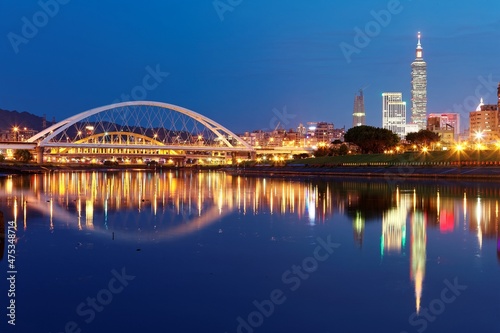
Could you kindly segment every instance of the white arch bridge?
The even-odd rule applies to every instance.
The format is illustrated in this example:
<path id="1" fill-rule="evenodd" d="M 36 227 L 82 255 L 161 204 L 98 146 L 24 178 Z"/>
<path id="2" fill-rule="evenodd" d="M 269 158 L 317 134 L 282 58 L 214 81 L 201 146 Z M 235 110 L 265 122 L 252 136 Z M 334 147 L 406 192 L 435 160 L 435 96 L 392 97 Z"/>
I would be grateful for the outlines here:
<path id="1" fill-rule="evenodd" d="M 168 163 L 184 164 L 186 160 L 195 160 L 205 163 L 225 163 L 236 158 L 249 158 L 255 155 L 255 149 L 228 129 L 207 117 L 183 107 L 165 103 L 149 101 L 132 101 L 113 104 L 96 108 L 77 114 L 49 127 L 30 138 L 24 144 L 26 148 L 37 149 L 37 162 L 50 161 L 78 160 L 82 161 L 118 159 L 132 161 L 142 159 L 158 160 Z"/>

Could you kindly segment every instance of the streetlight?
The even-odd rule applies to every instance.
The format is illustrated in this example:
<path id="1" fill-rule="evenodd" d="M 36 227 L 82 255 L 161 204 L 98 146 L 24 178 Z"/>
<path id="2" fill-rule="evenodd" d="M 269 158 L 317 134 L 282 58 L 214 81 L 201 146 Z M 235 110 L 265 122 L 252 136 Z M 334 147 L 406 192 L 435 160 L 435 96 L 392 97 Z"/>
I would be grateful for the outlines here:
<path id="1" fill-rule="evenodd" d="M 428 146 L 427 148 L 426 146 L 422 148 L 422 151 L 424 155 L 424 164 L 426 164 L 427 160 L 426 162 L 426 158 L 428 151 Z"/>
<path id="2" fill-rule="evenodd" d="M 13 126 L 14 136 L 14 141 L 18 141 L 18 133 L 19 129 L 16 125 L 14 128 Z"/>
<path id="3" fill-rule="evenodd" d="M 458 154 L 458 157 L 459 167 L 461 167 L 461 153 L 464 148 L 462 144 L 460 144 L 460 143 L 456 145 L 455 148 Z"/>
<path id="4" fill-rule="evenodd" d="M 480 131 L 475 133 L 475 137 L 477 141 L 476 147 L 478 151 L 478 165 L 480 165 L 480 157 L 481 145 L 481 141 L 483 137 L 484 134 L 483 131 Z"/>

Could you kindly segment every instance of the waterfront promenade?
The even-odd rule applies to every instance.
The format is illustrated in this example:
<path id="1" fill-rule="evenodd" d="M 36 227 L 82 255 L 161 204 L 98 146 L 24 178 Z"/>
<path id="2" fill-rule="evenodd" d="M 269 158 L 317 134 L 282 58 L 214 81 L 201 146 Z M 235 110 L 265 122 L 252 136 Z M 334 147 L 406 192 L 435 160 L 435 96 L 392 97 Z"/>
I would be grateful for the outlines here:
<path id="1" fill-rule="evenodd" d="M 227 166 L 221 165 L 199 165 L 195 164 L 182 167 L 173 165 L 119 164 L 114 165 L 65 163 L 43 164 L 11 162 L 0 163 L 0 174 L 23 174 L 53 172 L 80 171 L 110 171 L 141 170 L 156 171 L 173 169 L 197 171 L 220 170 L 235 175 L 279 176 L 338 177 L 380 177 L 396 179 L 416 178 L 451 179 L 490 179 L 500 181 L 500 152 L 493 150 L 480 152 L 475 151 L 456 153 L 444 151 L 440 152 L 392 154 L 375 154 L 336 156 L 327 156 L 323 157 L 261 163 L 254 161 L 248 161 Z"/>
<path id="2" fill-rule="evenodd" d="M 371 177 L 397 179 L 402 180 L 406 178 L 460 179 L 491 179 L 496 181 L 500 181 L 500 166 L 469 166 L 465 167 L 442 165 L 403 165 L 393 166 L 389 165 L 371 166 L 334 166 L 320 165 L 316 166 L 298 165 L 292 166 L 265 166 L 226 168 L 222 169 L 230 174 L 250 176 L 251 175 L 257 176 L 261 175 L 280 176 L 337 177 Z"/>

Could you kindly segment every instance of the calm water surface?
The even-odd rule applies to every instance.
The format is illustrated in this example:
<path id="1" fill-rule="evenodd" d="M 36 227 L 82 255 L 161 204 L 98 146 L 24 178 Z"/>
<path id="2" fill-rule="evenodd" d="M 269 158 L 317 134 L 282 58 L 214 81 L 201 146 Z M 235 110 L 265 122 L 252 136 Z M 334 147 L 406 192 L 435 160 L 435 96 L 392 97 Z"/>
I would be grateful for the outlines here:
<path id="1" fill-rule="evenodd" d="M 450 183 L 427 181 L 397 183 L 380 180 L 342 180 L 322 179 L 248 178 L 219 173 L 197 173 L 173 171 L 160 173 L 134 172 L 115 172 L 66 173 L 0 178 L 0 210 L 4 213 L 5 226 L 16 224 L 15 296 L 9 296 L 7 241 L 3 243 L 4 251 L 0 265 L 1 283 L 2 332 L 316 332 L 500 332 L 499 184 Z M 7 324 L 10 299 L 15 299 L 15 326 Z"/>

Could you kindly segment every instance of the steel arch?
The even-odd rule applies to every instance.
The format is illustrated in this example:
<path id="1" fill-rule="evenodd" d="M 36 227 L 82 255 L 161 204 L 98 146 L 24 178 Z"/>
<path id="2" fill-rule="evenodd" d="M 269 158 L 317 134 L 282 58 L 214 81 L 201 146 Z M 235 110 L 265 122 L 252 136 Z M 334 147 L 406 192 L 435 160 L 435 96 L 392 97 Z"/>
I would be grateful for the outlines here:
<path id="1" fill-rule="evenodd" d="M 151 101 L 130 101 L 126 102 L 116 103 L 88 110 L 65 119 L 45 129 L 27 140 L 27 142 L 37 142 L 39 146 L 46 146 L 55 137 L 71 126 L 84 119 L 102 112 L 118 108 L 138 106 L 148 106 L 171 110 L 185 115 L 195 120 L 203 125 L 213 133 L 229 148 L 238 148 L 244 151 L 254 151 L 254 148 L 231 131 L 220 124 L 207 117 L 186 108 L 167 103 Z M 231 137 L 238 142 L 241 147 L 234 147 L 226 138 L 224 134 Z"/>

